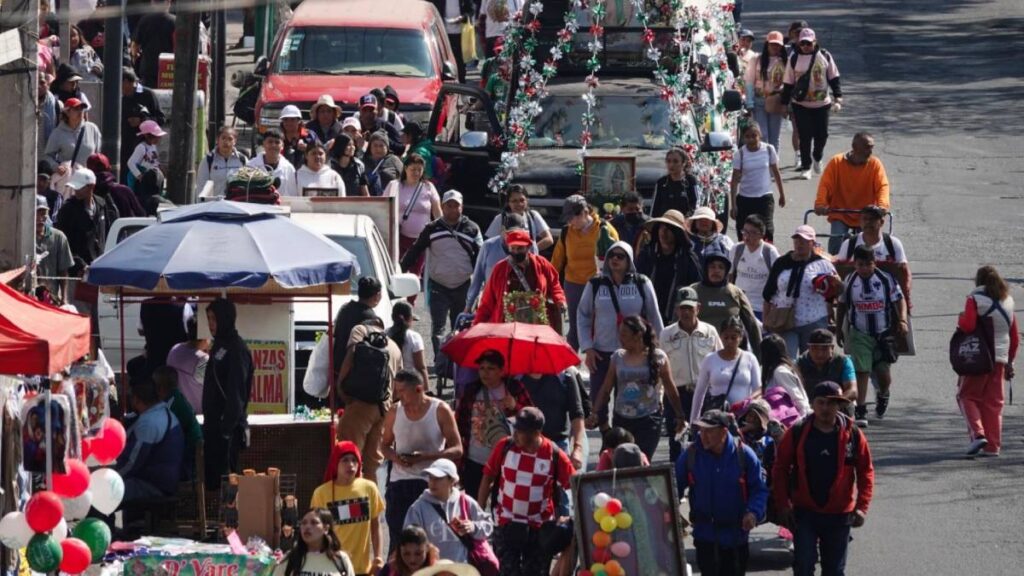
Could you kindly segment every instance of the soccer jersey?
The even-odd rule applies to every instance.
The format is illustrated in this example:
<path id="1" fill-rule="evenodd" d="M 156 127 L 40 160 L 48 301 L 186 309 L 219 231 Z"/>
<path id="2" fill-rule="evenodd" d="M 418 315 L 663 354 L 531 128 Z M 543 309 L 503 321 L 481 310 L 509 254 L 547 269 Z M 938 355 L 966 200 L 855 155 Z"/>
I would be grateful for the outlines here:
<path id="1" fill-rule="evenodd" d="M 850 274 L 840 297 L 840 303 L 846 304 L 852 326 L 859 332 L 873 336 L 881 334 L 891 327 L 891 319 L 889 313 L 889 304 L 898 302 L 903 296 L 898 284 L 890 275 L 878 269 L 867 281 L 857 274 Z M 888 303 L 885 299 L 888 291 Z"/>
<path id="2" fill-rule="evenodd" d="M 881 262 L 904 263 L 908 262 L 902 242 L 894 236 L 890 236 L 892 247 L 891 253 L 884 239 L 884 237 L 871 247 L 875 253 L 876 261 Z M 855 242 L 852 250 L 849 245 L 850 239 L 844 240 L 838 253 L 840 260 L 852 260 L 852 251 L 857 247 L 865 244 L 863 233 L 858 233 L 855 238 Z"/>
<path id="3" fill-rule="evenodd" d="M 536 453 L 527 453 L 515 445 L 512 438 L 507 438 L 496 445 L 484 469 L 484 475 L 497 477 L 499 484 L 498 507 L 498 524 L 503 525 L 513 522 L 528 524 L 537 527 L 553 516 L 552 496 L 555 478 L 568 491 L 574 468 L 565 453 L 559 450 L 553 460 L 554 444 L 545 437 Z M 552 471 L 553 461 L 558 472 Z"/>

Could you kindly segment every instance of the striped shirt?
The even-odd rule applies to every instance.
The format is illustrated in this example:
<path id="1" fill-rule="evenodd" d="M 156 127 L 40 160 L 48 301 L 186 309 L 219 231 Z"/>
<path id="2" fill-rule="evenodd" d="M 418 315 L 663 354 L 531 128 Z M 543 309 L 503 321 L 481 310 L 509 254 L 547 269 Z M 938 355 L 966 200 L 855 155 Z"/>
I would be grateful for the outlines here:
<path id="1" fill-rule="evenodd" d="M 904 297 L 898 284 L 889 273 L 877 269 L 868 280 L 857 274 L 851 274 L 846 281 L 843 292 L 840 297 L 840 302 L 846 305 L 849 312 L 851 325 L 858 331 L 864 334 L 875 336 L 889 330 L 891 326 L 890 305 L 900 301 Z M 885 302 L 887 290 L 889 303 Z"/>

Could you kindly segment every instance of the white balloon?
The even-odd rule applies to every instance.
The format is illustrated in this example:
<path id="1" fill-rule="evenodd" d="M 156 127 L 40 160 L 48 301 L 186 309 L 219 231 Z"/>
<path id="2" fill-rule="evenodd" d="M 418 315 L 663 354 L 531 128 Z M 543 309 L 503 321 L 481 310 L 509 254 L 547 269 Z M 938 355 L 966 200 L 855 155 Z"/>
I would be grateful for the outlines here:
<path id="1" fill-rule="evenodd" d="M 92 505 L 92 492 L 87 490 L 82 494 L 75 498 L 61 498 L 64 508 L 64 515 L 65 519 L 73 521 L 80 520 L 86 517 Z"/>
<path id="2" fill-rule="evenodd" d="M 5 546 L 9 548 L 18 549 L 26 546 L 34 534 L 34 532 L 28 524 L 24 513 L 16 511 L 7 514 L 0 521 L 0 541 Z"/>
<path id="3" fill-rule="evenodd" d="M 68 526 L 65 519 L 62 518 L 56 527 L 52 531 L 51 535 L 58 543 L 66 539 L 68 535 Z"/>
<path id="4" fill-rule="evenodd" d="M 593 504 L 595 508 L 603 508 L 608 502 L 611 498 L 607 493 L 601 492 L 596 494 L 593 498 Z"/>
<path id="5" fill-rule="evenodd" d="M 100 468 L 91 473 L 89 489 L 92 493 L 92 506 L 103 514 L 108 515 L 116 511 L 124 496 L 125 487 L 122 479 L 116 471 L 110 468 Z"/>

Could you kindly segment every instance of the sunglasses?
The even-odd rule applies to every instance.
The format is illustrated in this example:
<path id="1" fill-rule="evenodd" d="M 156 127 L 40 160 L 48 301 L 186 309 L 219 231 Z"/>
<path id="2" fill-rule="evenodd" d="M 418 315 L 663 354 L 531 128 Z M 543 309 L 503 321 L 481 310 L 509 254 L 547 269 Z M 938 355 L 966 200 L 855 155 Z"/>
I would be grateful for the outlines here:
<path id="1" fill-rule="evenodd" d="M 813 44 L 813 42 L 807 41 L 800 41 L 799 44 L 799 46 L 812 46 Z"/>
<path id="2" fill-rule="evenodd" d="M 613 252 L 608 255 L 608 258 L 613 259 L 627 259 L 627 255 L 625 253 L 619 252 Z"/>

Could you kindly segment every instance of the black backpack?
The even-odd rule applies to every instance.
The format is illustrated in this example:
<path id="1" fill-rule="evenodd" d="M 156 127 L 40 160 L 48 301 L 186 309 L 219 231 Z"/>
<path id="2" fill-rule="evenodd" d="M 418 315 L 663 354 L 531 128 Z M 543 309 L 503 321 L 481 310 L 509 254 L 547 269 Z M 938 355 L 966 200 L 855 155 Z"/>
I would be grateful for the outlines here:
<path id="1" fill-rule="evenodd" d="M 390 365 L 391 355 L 388 348 L 389 337 L 382 331 L 371 331 L 352 350 L 353 357 L 352 370 L 342 384 L 342 390 L 344 394 L 356 400 L 373 404 L 382 404 L 390 398 L 390 386 L 391 382 Z"/>

